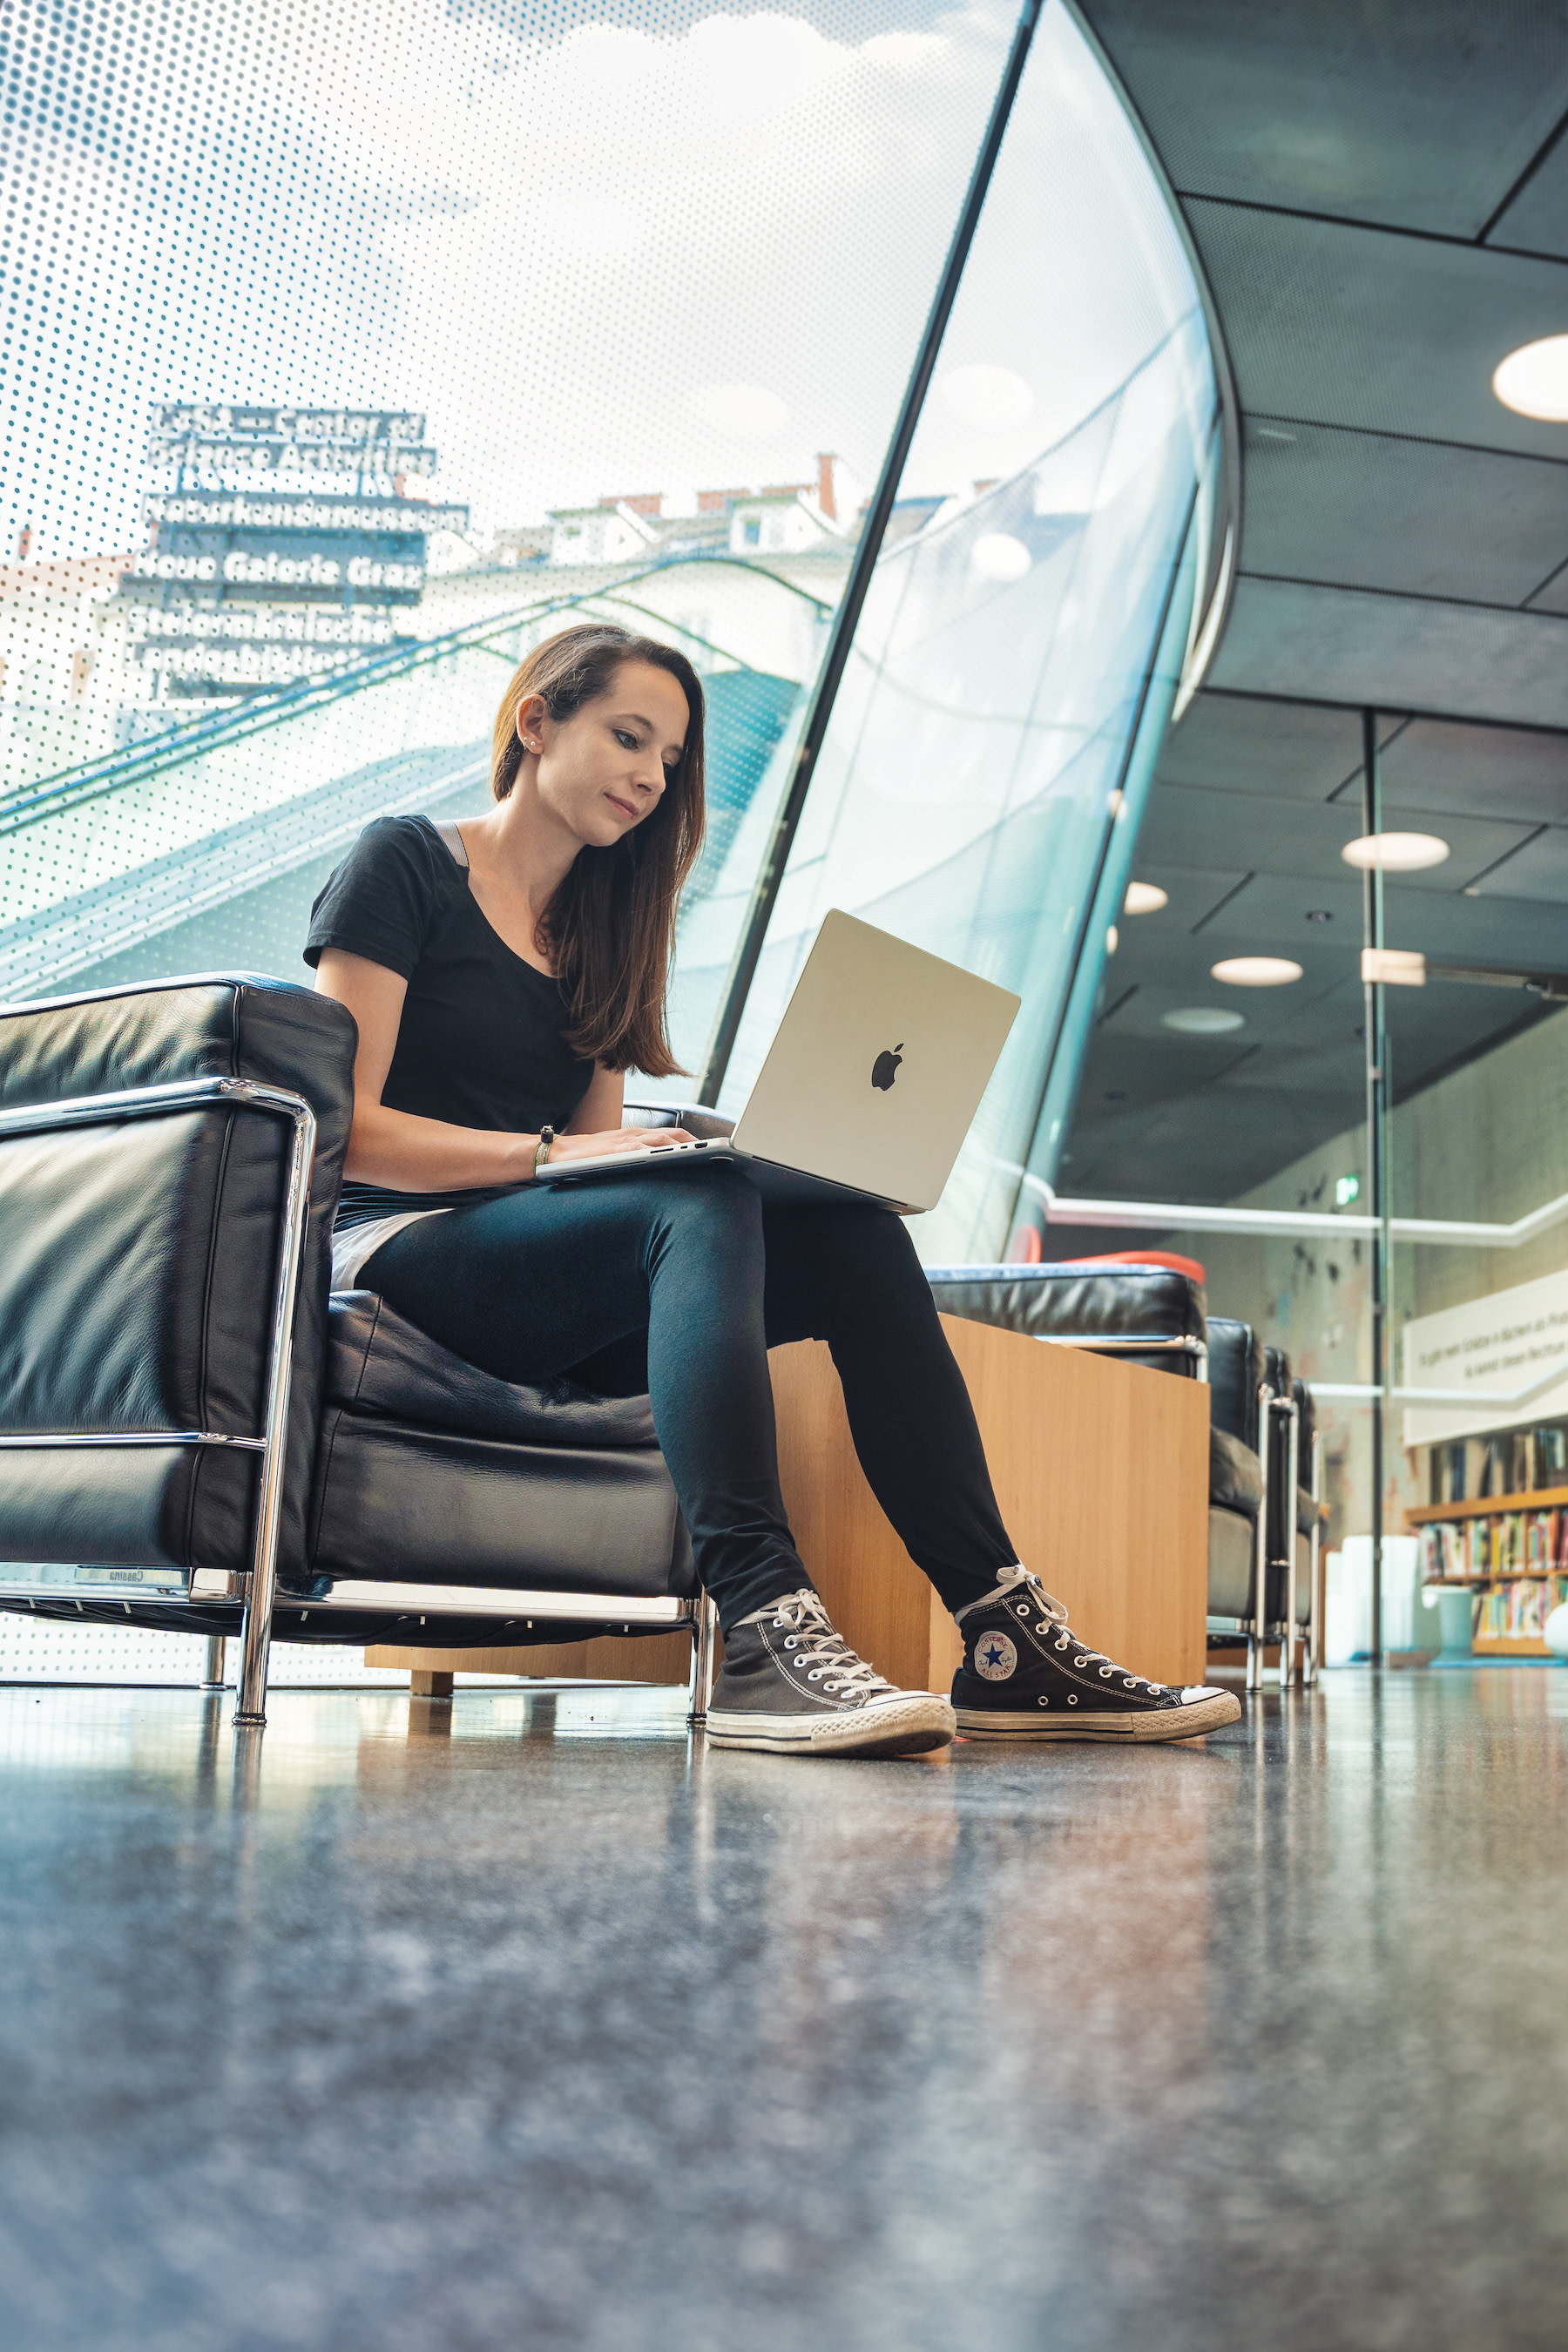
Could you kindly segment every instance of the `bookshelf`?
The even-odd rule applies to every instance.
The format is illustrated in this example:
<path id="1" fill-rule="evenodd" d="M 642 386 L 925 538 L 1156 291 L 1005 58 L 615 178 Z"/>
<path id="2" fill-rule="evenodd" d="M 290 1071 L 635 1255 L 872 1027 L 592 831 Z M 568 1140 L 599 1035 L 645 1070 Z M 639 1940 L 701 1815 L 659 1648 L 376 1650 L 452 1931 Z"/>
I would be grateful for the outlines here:
<path id="1" fill-rule="evenodd" d="M 1409 1508 L 1405 1514 L 1407 1528 L 1413 1530 L 1423 1526 L 1487 1517 L 1568 1507 L 1568 1486 L 1559 1486 L 1535 1492 L 1494 1496 L 1473 1500 L 1435 1504 Z"/>
<path id="2" fill-rule="evenodd" d="M 1412 1507 L 1405 1512 L 1406 1529 L 1422 1536 L 1422 1582 L 1481 1592 L 1482 1606 L 1473 1644 L 1478 1655 L 1542 1657 L 1551 1655 L 1539 1630 L 1552 1609 L 1568 1599 L 1568 1486 L 1559 1486 Z"/>

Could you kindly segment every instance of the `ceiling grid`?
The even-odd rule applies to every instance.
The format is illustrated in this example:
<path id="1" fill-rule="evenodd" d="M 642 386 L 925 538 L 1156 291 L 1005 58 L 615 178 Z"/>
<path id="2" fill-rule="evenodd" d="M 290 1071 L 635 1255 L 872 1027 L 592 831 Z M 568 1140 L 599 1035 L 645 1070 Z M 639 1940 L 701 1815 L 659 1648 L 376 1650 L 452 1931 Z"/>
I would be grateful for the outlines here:
<path id="1" fill-rule="evenodd" d="M 1399 882 L 1396 942 L 1445 964 L 1568 970 L 1568 426 L 1515 415 L 1492 392 L 1492 372 L 1518 346 L 1568 329 L 1568 8 L 1547 0 L 1327 0 L 1265 10 L 1250 0 L 1081 0 L 1080 10 L 1118 75 L 1173 185 L 1212 288 L 1241 408 L 1243 513 L 1235 600 L 1205 686 L 1164 746 L 1135 870 L 1170 894 L 1166 908 L 1123 923 L 1061 1182 L 1068 1192 L 1230 1199 L 1361 1116 L 1360 882 L 1338 853 L 1361 826 L 1360 707 L 1380 709 L 1386 824 L 1441 835 L 1452 850 L 1444 865 Z M 1538 999 L 1447 983 L 1399 992 L 1397 1091 L 1405 1095 L 1539 1013 Z M 1217 955 L 1288 955 L 1303 981 L 1278 990 L 1226 991 L 1209 977 Z M 1246 1024 L 1229 1037 L 1172 1034 L 1167 1013 L 1225 999 Z"/>

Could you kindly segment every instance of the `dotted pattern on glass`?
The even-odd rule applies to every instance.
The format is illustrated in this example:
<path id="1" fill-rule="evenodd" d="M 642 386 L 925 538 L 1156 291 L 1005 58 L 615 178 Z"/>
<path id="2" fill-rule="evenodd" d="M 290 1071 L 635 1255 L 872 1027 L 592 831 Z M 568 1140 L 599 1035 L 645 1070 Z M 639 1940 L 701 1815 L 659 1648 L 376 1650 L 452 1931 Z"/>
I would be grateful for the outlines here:
<path id="1" fill-rule="evenodd" d="M 12 295 L 0 343 L 5 435 L 0 480 L 0 992 L 11 998 L 216 962 L 296 974 L 305 911 L 329 865 L 372 814 L 412 805 L 446 816 L 477 806 L 500 664 L 578 613 L 641 620 L 686 644 L 715 688 L 714 845 L 689 898 L 692 916 L 754 804 L 775 794 L 989 108 L 1010 27 L 902 3 L 768 7 L 441 5 L 441 0 L 310 0 L 282 12 L 243 0 L 80 0 L 65 10 L 26 0 L 8 8 L 1 215 Z M 700 1052 L 705 1008 L 693 1003 L 685 1050 Z"/>

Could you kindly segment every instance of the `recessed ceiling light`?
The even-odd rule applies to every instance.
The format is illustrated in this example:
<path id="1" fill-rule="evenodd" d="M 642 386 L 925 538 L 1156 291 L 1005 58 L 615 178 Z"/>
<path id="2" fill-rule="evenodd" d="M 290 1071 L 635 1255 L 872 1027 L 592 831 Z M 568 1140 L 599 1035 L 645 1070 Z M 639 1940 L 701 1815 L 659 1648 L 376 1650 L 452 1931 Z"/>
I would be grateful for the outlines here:
<path id="1" fill-rule="evenodd" d="M 1426 834 L 1394 832 L 1361 837 L 1345 845 L 1341 853 L 1343 861 L 1362 871 L 1413 872 L 1433 867 L 1447 860 L 1451 846 L 1439 837 Z"/>
<path id="2" fill-rule="evenodd" d="M 1211 968 L 1211 977 L 1226 984 L 1253 988 L 1273 987 L 1290 983 L 1302 978 L 1302 966 L 1289 959 L 1260 956 L 1225 959 Z"/>
<path id="3" fill-rule="evenodd" d="M 1491 387 L 1500 403 L 1514 412 L 1539 421 L 1568 422 L 1568 335 L 1556 335 L 1528 343 L 1509 354 L 1494 372 Z"/>
<path id="4" fill-rule="evenodd" d="M 1235 1011 L 1215 1007 L 1194 1007 L 1171 1011 L 1162 1015 L 1162 1024 L 1168 1028 L 1186 1034 L 1205 1035 L 1226 1034 L 1244 1025 L 1244 1016 Z"/>
<path id="5" fill-rule="evenodd" d="M 1125 896 L 1123 912 L 1130 917 L 1158 911 L 1168 905 L 1168 893 L 1157 886 L 1144 882 L 1134 881 L 1129 884 Z"/>

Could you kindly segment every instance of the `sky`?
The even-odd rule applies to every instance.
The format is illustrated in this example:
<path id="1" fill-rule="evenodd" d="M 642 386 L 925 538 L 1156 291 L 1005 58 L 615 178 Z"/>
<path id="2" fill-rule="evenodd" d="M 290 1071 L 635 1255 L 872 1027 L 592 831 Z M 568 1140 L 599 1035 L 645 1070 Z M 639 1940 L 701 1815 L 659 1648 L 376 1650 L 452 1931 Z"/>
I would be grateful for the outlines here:
<path id="1" fill-rule="evenodd" d="M 31 523 L 35 557 L 96 552 L 141 543 L 146 421 L 155 402 L 176 399 L 401 406 L 426 412 L 446 496 L 468 501 L 479 529 L 537 520 L 550 507 L 653 489 L 687 507 L 698 489 L 809 478 L 823 449 L 875 482 L 1013 31 L 1006 0 L 964 5 L 714 9 L 380 0 L 79 0 L 73 13 L 22 0 L 12 71 L 24 105 L 0 182 L 6 316 L 0 330 L 0 548 Z M 1137 161 L 1131 134 L 1059 9 L 1048 12 L 903 491 L 948 493 L 1019 465 L 1076 419 L 1148 344 L 1147 304 L 1104 302 L 1097 225 Z"/>

